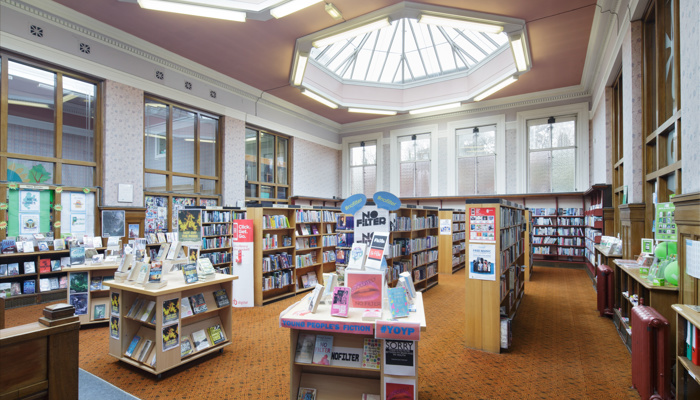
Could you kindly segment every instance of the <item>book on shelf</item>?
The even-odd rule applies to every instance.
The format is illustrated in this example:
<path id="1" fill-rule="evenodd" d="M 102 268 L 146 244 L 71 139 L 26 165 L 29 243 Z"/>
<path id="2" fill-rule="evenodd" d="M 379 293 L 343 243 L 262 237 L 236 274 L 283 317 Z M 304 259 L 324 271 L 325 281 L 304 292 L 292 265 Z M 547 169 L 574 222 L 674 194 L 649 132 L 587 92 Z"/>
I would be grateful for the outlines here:
<path id="1" fill-rule="evenodd" d="M 57 290 L 60 288 L 59 283 L 59 279 L 55 277 L 51 277 L 53 278 L 49 278 L 50 288 L 51 291 L 56 290 Z"/>
<path id="2" fill-rule="evenodd" d="M 90 291 L 97 291 L 102 290 L 102 277 L 100 276 L 93 276 L 91 277 L 90 286 Z"/>
<path id="3" fill-rule="evenodd" d="M 7 275 L 10 276 L 19 275 L 19 263 L 9 263 L 7 267 Z"/>
<path id="4" fill-rule="evenodd" d="M 23 252 L 28 253 L 34 252 L 34 249 L 33 242 L 30 240 L 23 242 Z"/>
<path id="5" fill-rule="evenodd" d="M 62 269 L 61 265 L 60 260 L 50 260 L 50 271 L 53 272 L 61 271 Z"/>
<path id="6" fill-rule="evenodd" d="M 180 343 L 179 336 L 179 324 L 173 324 L 162 328 L 162 350 L 167 351 L 179 347 Z"/>
<path id="7" fill-rule="evenodd" d="M 164 243 L 163 245 L 162 243 L 154 259 L 154 261 L 160 261 L 164 260 L 166 255 L 169 250 L 170 244 L 168 243 Z"/>
<path id="8" fill-rule="evenodd" d="M 6 276 L 7 274 L 7 264 L 0 264 L 0 276 Z"/>
<path id="9" fill-rule="evenodd" d="M 194 315 L 190 302 L 188 297 L 183 297 L 181 300 L 180 306 L 181 310 L 180 310 L 182 318 Z"/>
<path id="10" fill-rule="evenodd" d="M 131 357 L 138 345 L 141 340 L 141 336 L 135 335 L 132 339 L 124 355 L 127 357 Z"/>
<path id="11" fill-rule="evenodd" d="M 27 280 L 23 282 L 23 293 L 26 294 L 34 294 L 35 292 L 35 281 L 33 280 Z"/>
<path id="12" fill-rule="evenodd" d="M 369 309 L 365 309 L 362 314 L 362 320 L 365 321 L 374 321 L 382 318 L 382 309 L 378 308 L 375 309 L 373 308 Z"/>
<path id="13" fill-rule="evenodd" d="M 41 251 L 49 251 L 49 246 L 47 241 L 45 240 L 43 240 L 38 242 L 38 250 Z"/>
<path id="14" fill-rule="evenodd" d="M 225 307 L 223 306 L 228 306 L 230 303 L 229 299 L 225 290 L 226 289 L 219 289 L 213 292 L 214 296 L 217 307 L 218 308 Z"/>
<path id="15" fill-rule="evenodd" d="M 411 300 L 415 298 L 416 297 L 416 293 L 415 288 L 412 277 L 410 273 L 411 272 L 403 272 L 399 274 L 399 278 L 403 284 L 404 288 L 408 291 L 407 292 L 408 295 Z"/>
<path id="16" fill-rule="evenodd" d="M 191 354 L 193 354 L 194 350 L 194 349 L 191 338 L 186 335 L 181 337 L 180 345 L 181 353 L 181 358 L 183 358 Z"/>
<path id="17" fill-rule="evenodd" d="M 153 262 L 150 267 L 148 279 L 149 284 L 150 283 L 159 283 L 161 282 L 162 274 L 162 263 L 158 262 Z"/>
<path id="18" fill-rule="evenodd" d="M 46 273 L 51 272 L 51 260 L 47 259 L 39 259 L 39 272 L 42 273 Z"/>
<path id="19" fill-rule="evenodd" d="M 11 292 L 11 283 L 9 282 L 0 282 L 0 298 L 7 298 L 11 297 L 12 293 Z"/>
<path id="20" fill-rule="evenodd" d="M 40 292 L 47 292 L 51 290 L 50 287 L 50 285 L 49 278 L 41 278 L 39 281 L 39 286 Z"/>
<path id="21" fill-rule="evenodd" d="M 140 262 L 138 263 L 137 264 L 137 271 L 134 278 L 135 283 L 141 284 L 145 284 L 147 281 L 149 276 L 150 264 L 144 262 Z"/>
<path id="22" fill-rule="evenodd" d="M 154 312 L 155 305 L 155 301 L 151 301 L 145 302 L 144 300 L 144 304 L 139 312 L 139 315 L 138 320 L 139 318 L 142 322 L 146 322 L 149 321 L 152 312 Z"/>
<path id="23" fill-rule="evenodd" d="M 13 296 L 17 296 L 22 294 L 22 287 L 20 282 L 11 282 L 11 295 Z"/>
<path id="24" fill-rule="evenodd" d="M 307 275 L 308 275 L 309 286 L 315 286 L 318 284 L 318 280 L 315 271 L 309 271 Z"/>
<path id="25" fill-rule="evenodd" d="M 364 338 L 362 358 L 362 367 L 365 368 L 380 370 L 381 358 L 380 340 L 372 338 Z"/>
<path id="26" fill-rule="evenodd" d="M 106 304 L 95 304 L 93 307 L 93 318 L 94 320 L 105 319 L 106 317 Z"/>
<path id="27" fill-rule="evenodd" d="M 196 351 L 201 351 L 206 349 L 210 347 L 210 343 L 208 341 L 207 335 L 204 329 L 203 329 L 192 332 L 192 337 L 193 345 Z"/>
<path id="28" fill-rule="evenodd" d="M 60 251 L 65 250 L 65 243 L 64 239 L 54 239 L 54 251 Z"/>
<path id="29" fill-rule="evenodd" d="M 320 285 L 316 285 L 310 295 L 309 298 L 308 308 L 307 308 L 310 313 L 315 313 L 321 300 L 322 296 L 323 289 L 324 287 Z"/>
<path id="30" fill-rule="evenodd" d="M 201 257 L 203 258 L 198 258 L 196 261 L 199 272 L 202 275 L 214 275 L 215 271 L 212 263 L 210 259 L 206 257 Z"/>
<path id="31" fill-rule="evenodd" d="M 335 287 L 338 286 L 338 278 L 336 273 L 330 272 L 332 273 L 323 273 L 323 278 L 324 286 L 323 297 L 331 296 Z"/>
<path id="32" fill-rule="evenodd" d="M 68 281 L 67 276 L 61 276 L 59 279 L 59 288 L 63 289 L 67 288 Z"/>
<path id="33" fill-rule="evenodd" d="M 218 344 L 226 341 L 226 337 L 224 332 L 219 324 L 214 325 L 207 328 L 207 334 L 210 341 L 214 346 Z"/>
<path id="34" fill-rule="evenodd" d="M 141 298 L 136 298 L 132 304 L 126 316 L 130 318 L 135 318 L 143 304 L 144 300 Z"/>
<path id="35" fill-rule="evenodd" d="M 330 365 L 333 366 L 343 367 L 360 368 L 362 367 L 362 355 L 363 349 L 360 347 L 347 347 L 333 346 L 331 354 L 331 360 Z"/>
<path id="36" fill-rule="evenodd" d="M 182 270 L 184 275 L 185 281 L 186 284 L 194 283 L 198 281 L 198 277 L 196 263 L 189 263 L 183 265 Z"/>
<path id="37" fill-rule="evenodd" d="M 315 343 L 314 352 L 312 363 L 322 365 L 330 365 L 330 360 L 334 337 L 329 335 L 316 335 Z"/>
<path id="38" fill-rule="evenodd" d="M 366 268 L 370 268 L 379 270 L 382 266 L 382 261 L 384 257 L 388 243 L 389 239 L 389 232 L 375 232 L 372 237 L 370 244 L 367 250 L 365 265 Z"/>
<path id="39" fill-rule="evenodd" d="M 27 274 L 36 273 L 35 262 L 33 261 L 27 261 L 29 262 L 24 262 L 24 274 Z"/>
<path id="40" fill-rule="evenodd" d="M 60 260 L 60 264 L 62 268 L 65 267 L 70 267 L 70 257 L 61 257 Z"/>
<path id="41" fill-rule="evenodd" d="M 17 244 L 14 239 L 3 239 L 0 245 L 0 250 L 2 254 L 9 254 L 18 252 L 17 248 Z"/>
<path id="42" fill-rule="evenodd" d="M 367 245 L 366 243 L 356 242 L 352 245 L 349 256 L 347 268 L 350 269 L 363 269 L 365 261 Z"/>
<path id="43" fill-rule="evenodd" d="M 70 265 L 80 265 L 85 263 L 85 247 L 78 246 L 76 247 L 71 247 L 70 250 Z"/>
<path id="44" fill-rule="evenodd" d="M 175 242 L 170 245 L 170 246 L 167 253 L 166 254 L 166 260 L 173 260 L 178 253 L 181 249 L 181 245 L 179 242 Z"/>
<path id="45" fill-rule="evenodd" d="M 295 362 L 300 363 L 310 364 L 312 363 L 315 345 L 315 334 L 308 333 L 304 332 L 299 332 L 296 349 L 295 358 Z"/>
<path id="46" fill-rule="evenodd" d="M 308 275 L 306 274 L 302 275 L 301 274 L 302 286 L 303 288 L 307 288 L 311 286 L 309 284 Z"/>
<path id="47" fill-rule="evenodd" d="M 347 317 L 349 309 L 351 292 L 349 287 L 335 287 L 332 296 L 331 315 L 341 317 Z"/>
<path id="48" fill-rule="evenodd" d="M 150 356 L 149 357 L 148 365 L 153 368 L 155 368 L 156 364 L 156 361 L 157 351 L 153 350 L 155 351 L 152 351 Z"/>
<path id="49" fill-rule="evenodd" d="M 91 260 L 92 264 L 101 264 L 104 260 L 104 254 L 92 254 L 91 256 Z"/>
<path id="50" fill-rule="evenodd" d="M 297 400 L 315 400 L 317 391 L 315 388 L 311 388 L 301 387 L 299 389 Z"/>
<path id="51" fill-rule="evenodd" d="M 205 299 L 203 293 L 199 293 L 192 296 L 190 296 L 190 301 L 194 314 L 204 313 L 208 310 L 207 307 Z"/>
<path id="52" fill-rule="evenodd" d="M 388 288 L 388 297 L 392 318 L 403 318 L 408 317 L 409 313 L 409 304 L 408 299 L 406 293 L 406 289 L 403 287 Z"/>
<path id="53" fill-rule="evenodd" d="M 140 349 L 138 357 L 136 357 L 136 360 L 140 362 L 146 362 L 147 358 L 147 356 L 151 351 L 153 347 L 153 343 L 150 339 L 146 339 L 144 344 Z"/>

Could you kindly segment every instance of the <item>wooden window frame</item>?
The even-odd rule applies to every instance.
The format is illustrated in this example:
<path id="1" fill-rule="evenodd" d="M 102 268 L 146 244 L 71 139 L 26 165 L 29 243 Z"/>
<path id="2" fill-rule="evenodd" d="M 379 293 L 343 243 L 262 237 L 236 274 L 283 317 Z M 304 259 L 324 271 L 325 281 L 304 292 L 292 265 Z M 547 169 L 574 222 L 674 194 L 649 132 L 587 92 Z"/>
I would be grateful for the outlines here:
<path id="1" fill-rule="evenodd" d="M 245 185 L 257 185 L 257 196 L 245 196 L 246 201 L 259 202 L 270 202 L 274 204 L 291 204 L 291 192 L 292 188 L 291 179 L 292 175 L 291 171 L 292 159 L 292 142 L 291 137 L 286 136 L 264 129 L 253 126 L 247 125 L 246 128 L 256 132 L 256 143 L 257 147 L 256 162 L 257 175 L 256 180 L 246 179 Z M 274 137 L 274 142 L 273 146 L 275 155 L 273 160 L 274 182 L 265 182 L 260 179 L 262 171 L 260 159 L 261 149 L 261 142 L 260 138 L 262 133 L 270 135 Z M 277 170 L 277 161 L 278 139 L 282 139 L 287 140 L 287 166 L 286 170 L 287 180 L 287 184 L 280 184 L 276 182 Z M 260 196 L 262 186 L 268 186 L 273 187 L 274 193 L 272 197 L 266 198 Z M 286 188 L 287 192 L 286 198 L 277 198 L 279 188 Z"/>
<path id="2" fill-rule="evenodd" d="M 624 191 L 624 149 L 623 144 L 624 140 L 623 119 L 623 89 L 622 70 L 620 70 L 614 83 L 611 88 L 611 109 L 612 113 L 611 134 L 612 138 L 611 155 L 611 160 L 613 165 L 612 176 L 612 183 L 614 215 L 613 231 L 611 235 L 616 236 L 620 233 L 620 214 L 619 207 L 622 203 L 622 199 Z"/>

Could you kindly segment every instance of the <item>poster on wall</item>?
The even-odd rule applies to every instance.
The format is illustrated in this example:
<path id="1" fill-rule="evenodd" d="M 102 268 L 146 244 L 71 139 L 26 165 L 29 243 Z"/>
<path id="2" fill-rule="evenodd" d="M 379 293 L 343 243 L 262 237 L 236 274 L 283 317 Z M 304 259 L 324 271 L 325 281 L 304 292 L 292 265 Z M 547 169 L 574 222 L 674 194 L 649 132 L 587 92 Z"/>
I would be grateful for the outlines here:
<path id="1" fill-rule="evenodd" d="M 254 227 L 253 220 L 247 219 L 235 220 L 233 224 L 232 263 L 232 274 L 238 276 L 238 279 L 233 281 L 232 303 L 233 307 L 254 307 L 254 292 L 255 286 L 254 279 L 255 275 L 254 270 Z"/>
<path id="2" fill-rule="evenodd" d="M 20 221 L 20 231 L 19 229 L 21 235 L 30 235 L 40 233 L 40 215 L 37 213 L 19 213 Z"/>
<path id="3" fill-rule="evenodd" d="M 178 240 L 181 242 L 190 242 L 201 243 L 202 235 L 202 209 L 188 209 L 184 210 L 182 209 L 177 212 L 178 224 Z"/>
<path id="4" fill-rule="evenodd" d="M 385 339 L 383 348 L 384 352 L 382 359 L 384 363 L 384 374 L 396 375 L 413 376 L 416 376 L 415 347 L 415 341 L 395 340 L 391 340 Z"/>
<path id="5" fill-rule="evenodd" d="M 125 210 L 102 210 L 102 237 L 125 237 Z"/>
<path id="6" fill-rule="evenodd" d="M 673 203 L 667 202 L 669 203 L 660 203 L 656 204 L 655 223 L 656 226 L 655 231 L 655 239 L 658 241 L 677 241 L 677 227 L 675 223 L 675 207 Z"/>
<path id="7" fill-rule="evenodd" d="M 83 212 L 86 211 L 86 201 L 85 194 L 81 193 L 70 193 L 70 211 L 79 211 Z"/>
<path id="8" fill-rule="evenodd" d="M 489 244 L 469 244 L 469 278 L 471 279 L 496 281 L 495 264 L 496 250 L 495 245 Z"/>
<path id="9" fill-rule="evenodd" d="M 686 273 L 691 276 L 695 278 L 700 279 L 700 241 L 696 241 L 685 238 L 685 264 Z"/>
<path id="10" fill-rule="evenodd" d="M 178 211 L 183 209 L 188 206 L 196 206 L 195 198 L 183 197 L 172 197 L 172 231 L 177 231 L 178 227 Z M 160 215 L 160 208 L 157 214 Z M 167 214 L 167 208 L 166 210 L 166 216 Z"/>
<path id="11" fill-rule="evenodd" d="M 452 233 L 452 220 L 448 219 L 440 219 L 440 235 L 451 235 Z"/>
<path id="12" fill-rule="evenodd" d="M 168 199 L 166 197 L 158 196 L 145 196 L 146 212 L 146 218 L 144 228 L 144 232 L 147 233 L 165 232 L 168 230 L 167 225 L 167 203 Z"/>
<path id="13" fill-rule="evenodd" d="M 19 208 L 20 213 L 25 212 L 40 212 L 40 195 L 38 191 L 20 191 L 20 201 L 19 199 L 20 210 Z"/>
<path id="14" fill-rule="evenodd" d="M 379 208 L 376 206 L 363 206 L 354 216 L 354 242 L 370 244 L 374 232 L 390 232 L 389 217 L 389 210 Z"/>
<path id="15" fill-rule="evenodd" d="M 71 213 L 70 220 L 70 230 L 71 234 L 75 235 L 84 234 L 86 231 L 86 215 L 83 213 Z"/>
<path id="16" fill-rule="evenodd" d="M 470 208 L 469 217 L 469 240 L 473 242 L 495 242 L 495 208 L 489 208 Z"/>

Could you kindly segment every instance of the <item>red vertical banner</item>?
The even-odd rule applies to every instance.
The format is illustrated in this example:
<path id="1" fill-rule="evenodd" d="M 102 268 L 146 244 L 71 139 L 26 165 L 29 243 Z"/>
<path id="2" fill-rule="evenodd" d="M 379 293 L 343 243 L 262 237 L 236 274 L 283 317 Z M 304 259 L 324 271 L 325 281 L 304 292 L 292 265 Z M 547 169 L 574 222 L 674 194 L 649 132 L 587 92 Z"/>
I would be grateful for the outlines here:
<path id="1" fill-rule="evenodd" d="M 254 307 L 254 235 L 253 220 L 247 219 L 242 219 L 233 221 L 232 266 L 231 271 L 233 275 L 237 275 L 238 279 L 233 281 L 232 307 Z"/>

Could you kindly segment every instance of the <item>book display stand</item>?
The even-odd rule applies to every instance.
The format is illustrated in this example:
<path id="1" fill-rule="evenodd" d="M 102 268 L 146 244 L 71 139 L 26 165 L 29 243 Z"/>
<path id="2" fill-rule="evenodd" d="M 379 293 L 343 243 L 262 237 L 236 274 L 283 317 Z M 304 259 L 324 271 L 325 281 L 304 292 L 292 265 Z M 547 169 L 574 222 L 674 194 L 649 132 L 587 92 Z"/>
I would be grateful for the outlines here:
<path id="1" fill-rule="evenodd" d="M 232 282 L 238 276 L 218 274 L 211 280 L 186 284 L 183 275 L 180 271 L 163 274 L 163 279 L 167 280 L 167 286 L 160 289 L 149 290 L 141 286 L 128 283 L 112 283 L 110 290 L 111 305 L 109 354 L 117 359 L 160 377 L 162 373 L 189 362 L 218 351 L 231 344 L 232 336 L 232 317 L 231 308 Z M 181 344 L 186 341 L 192 346 L 196 345 L 199 350 L 183 355 Z M 229 300 L 219 306 L 215 292 L 222 290 L 225 292 Z M 183 307 L 185 302 L 191 307 Z M 193 309 L 191 316 L 187 310 Z"/>
<path id="2" fill-rule="evenodd" d="M 118 267 L 117 263 L 102 263 L 100 264 L 90 264 L 76 265 L 64 268 L 63 271 L 67 273 L 67 288 L 63 289 L 66 293 L 66 302 L 72 305 L 71 297 L 78 297 L 82 303 L 82 309 L 76 308 L 76 313 L 79 317 L 81 325 L 109 322 L 110 305 L 109 289 Z M 71 282 L 78 280 L 86 284 L 87 291 L 79 294 L 71 290 Z"/>
<path id="3" fill-rule="evenodd" d="M 380 338 L 387 329 L 382 327 L 382 321 L 366 321 L 362 319 L 363 310 L 351 308 L 348 317 L 334 317 L 330 315 L 331 305 L 320 304 L 315 313 L 308 313 L 306 301 L 300 301 L 283 312 L 280 316 L 280 326 L 290 330 L 290 384 L 289 399 L 296 399 L 301 388 L 316 389 L 316 400 L 348 400 L 362 399 L 364 394 L 375 394 L 387 399 L 385 391 L 386 384 L 391 387 L 390 381 L 411 381 L 416 394 L 418 389 L 418 339 L 414 338 L 410 343 L 414 356 L 413 375 L 394 375 L 386 369 L 382 354 L 386 339 Z M 332 342 L 332 351 L 329 364 L 316 364 L 303 357 L 296 351 L 303 352 L 304 345 L 300 341 L 299 335 L 316 336 L 329 336 L 333 339 L 324 338 Z M 426 322 L 421 293 L 417 293 L 414 302 L 417 312 L 411 312 L 408 318 L 402 318 L 399 322 L 420 325 L 420 334 L 426 330 Z M 347 354 L 359 355 L 360 359 L 356 366 L 341 362 L 354 359 Z M 384 310 L 383 318 L 390 318 L 388 310 Z M 310 353 L 314 355 L 314 347 Z M 318 344 L 318 338 L 314 343 Z"/>
<path id="4" fill-rule="evenodd" d="M 441 209 L 438 213 L 438 217 L 440 222 L 438 267 L 439 273 L 452 274 L 461 269 L 465 268 L 464 250 L 465 246 L 465 214 L 464 210 L 459 210 Z M 451 221 L 451 229 L 449 234 L 442 233 L 443 227 L 443 222 L 448 220 Z"/>

